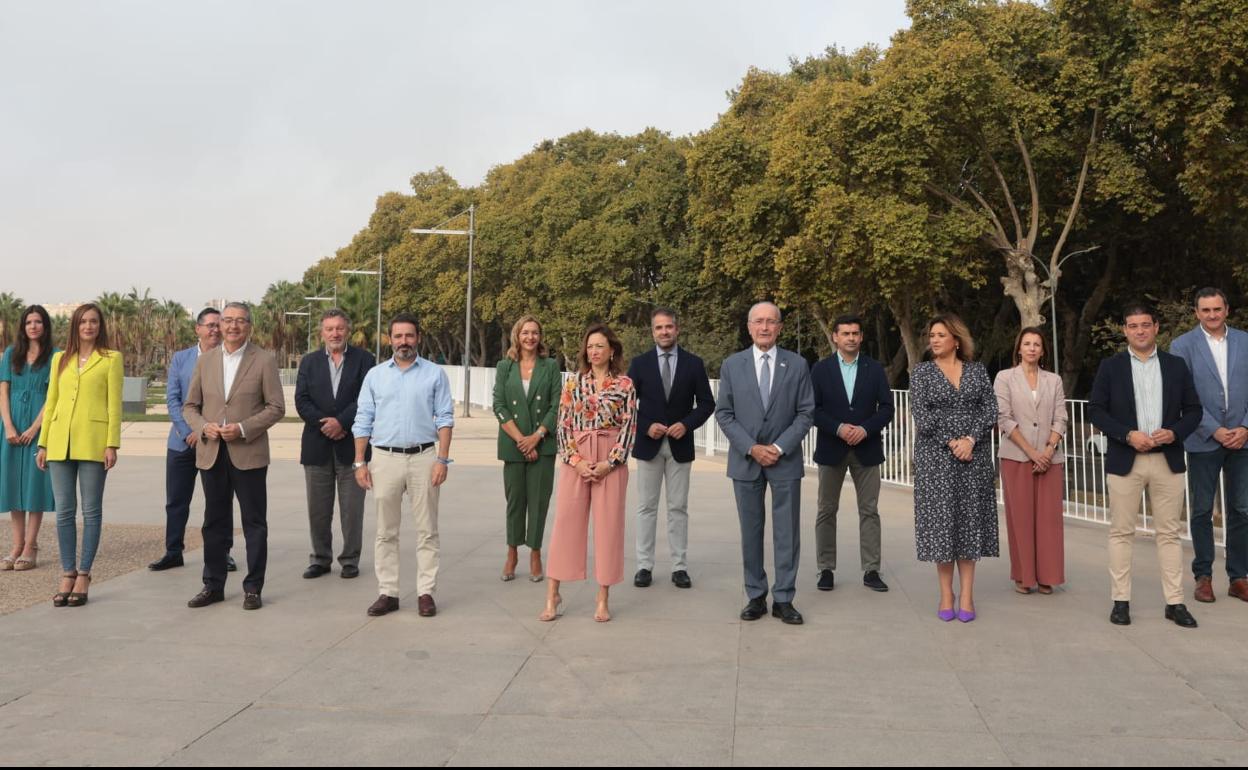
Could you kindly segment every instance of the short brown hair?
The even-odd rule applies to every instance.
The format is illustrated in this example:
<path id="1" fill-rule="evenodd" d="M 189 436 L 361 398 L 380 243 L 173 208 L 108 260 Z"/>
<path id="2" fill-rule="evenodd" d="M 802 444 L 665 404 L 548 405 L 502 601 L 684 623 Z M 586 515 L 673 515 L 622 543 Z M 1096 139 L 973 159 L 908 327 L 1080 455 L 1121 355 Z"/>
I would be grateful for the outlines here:
<path id="1" fill-rule="evenodd" d="M 928 336 L 937 324 L 945 326 L 957 342 L 955 354 L 959 359 L 965 362 L 974 361 L 974 341 L 966 324 L 956 315 L 952 313 L 942 313 L 931 318 L 927 325 Z"/>
<path id="2" fill-rule="evenodd" d="M 529 313 L 520 317 L 513 326 L 510 333 L 510 346 L 506 352 L 505 356 L 513 361 L 519 361 L 519 335 L 525 324 L 530 322 L 538 325 L 540 334 L 544 335 L 541 322 L 534 316 Z M 538 344 L 537 353 L 538 357 L 547 357 L 549 352 L 543 338 Z"/>
<path id="3" fill-rule="evenodd" d="M 1025 335 L 1032 334 L 1038 336 L 1041 342 L 1042 352 L 1038 364 L 1042 369 L 1048 361 L 1049 355 L 1049 348 L 1044 331 L 1038 327 L 1034 326 L 1029 326 L 1021 329 L 1016 338 L 1013 355 L 1013 365 L 1018 366 L 1021 362 L 1021 344 Z"/>
<path id="4" fill-rule="evenodd" d="M 605 323 L 594 323 L 589 326 L 583 335 L 578 355 L 578 363 L 580 375 L 590 372 L 592 368 L 588 360 L 586 351 L 588 339 L 592 334 L 602 334 L 607 340 L 612 353 L 608 366 L 609 374 L 618 376 L 624 372 L 623 348 L 622 344 L 616 335 Z"/>

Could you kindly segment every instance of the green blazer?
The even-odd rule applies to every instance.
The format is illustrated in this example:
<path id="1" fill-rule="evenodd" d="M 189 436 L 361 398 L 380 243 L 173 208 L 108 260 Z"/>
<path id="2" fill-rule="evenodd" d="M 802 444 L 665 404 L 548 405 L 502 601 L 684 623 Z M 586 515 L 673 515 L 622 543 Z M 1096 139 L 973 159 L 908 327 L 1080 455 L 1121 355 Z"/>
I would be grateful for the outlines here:
<path id="1" fill-rule="evenodd" d="M 539 455 L 555 455 L 557 451 L 556 430 L 562 379 L 558 364 L 551 357 L 537 359 L 527 397 L 522 384 L 519 365 L 508 357 L 498 361 L 493 397 L 494 412 L 500 423 L 497 458 L 505 462 L 527 462 L 513 441 L 500 426 L 513 419 L 523 435 L 533 434 L 541 424 L 545 426 L 547 433 L 538 447 Z"/>

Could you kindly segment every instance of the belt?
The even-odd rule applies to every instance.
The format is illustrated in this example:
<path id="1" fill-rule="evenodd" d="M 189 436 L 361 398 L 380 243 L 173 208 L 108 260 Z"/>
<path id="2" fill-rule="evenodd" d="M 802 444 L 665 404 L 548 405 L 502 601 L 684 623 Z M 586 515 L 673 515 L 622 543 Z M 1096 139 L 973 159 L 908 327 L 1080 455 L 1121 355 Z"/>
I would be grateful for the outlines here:
<path id="1" fill-rule="evenodd" d="M 419 445 L 410 447 L 398 447 L 374 446 L 373 448 L 391 453 L 409 455 L 420 454 L 434 447 L 435 442 L 430 442 Z"/>

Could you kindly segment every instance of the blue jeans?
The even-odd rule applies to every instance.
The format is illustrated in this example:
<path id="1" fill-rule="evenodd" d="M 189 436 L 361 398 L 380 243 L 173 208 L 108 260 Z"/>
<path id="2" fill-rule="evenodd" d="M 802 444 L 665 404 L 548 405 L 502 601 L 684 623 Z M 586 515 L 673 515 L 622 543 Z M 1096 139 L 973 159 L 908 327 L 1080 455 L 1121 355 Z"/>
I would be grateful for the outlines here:
<path id="1" fill-rule="evenodd" d="M 62 570 L 66 572 L 78 571 L 90 572 L 100 542 L 102 511 L 102 502 L 106 473 L 103 462 L 66 460 L 68 461 L 48 461 L 57 516 L 57 532 Z M 83 522 L 83 538 L 81 559 L 76 566 L 77 546 L 77 534 L 76 517 L 78 506 L 76 486 L 81 488 Z"/>
<path id="2" fill-rule="evenodd" d="M 1211 576 L 1215 552 L 1212 515 L 1213 504 L 1218 487 L 1220 473 L 1225 475 L 1225 499 L 1223 503 L 1223 516 L 1226 535 L 1226 571 L 1231 580 L 1248 577 L 1248 448 L 1236 451 L 1220 448 L 1214 451 L 1189 454 L 1190 525 L 1195 556 L 1192 566 L 1194 577 Z"/>

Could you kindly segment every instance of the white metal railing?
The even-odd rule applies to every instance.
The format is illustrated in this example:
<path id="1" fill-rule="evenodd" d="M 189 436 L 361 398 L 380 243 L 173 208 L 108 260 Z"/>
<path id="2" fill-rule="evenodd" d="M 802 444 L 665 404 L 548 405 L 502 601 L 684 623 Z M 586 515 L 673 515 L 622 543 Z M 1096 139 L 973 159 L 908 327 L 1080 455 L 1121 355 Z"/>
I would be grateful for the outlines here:
<path id="1" fill-rule="evenodd" d="M 1106 437 L 1094 428 L 1087 416 L 1087 401 L 1067 399 L 1068 427 L 1064 450 L 1067 459 L 1063 465 L 1064 483 L 1064 515 L 1069 518 L 1109 525 L 1108 493 L 1105 465 Z M 909 390 L 892 390 L 895 418 L 882 435 L 885 460 L 881 470 L 882 482 L 913 488 L 913 450 L 915 431 L 909 408 Z M 472 367 L 470 405 L 491 410 L 496 370 L 488 367 Z M 728 441 L 712 418 L 694 433 L 695 444 L 709 457 L 728 453 Z M 1219 544 L 1225 545 L 1225 528 L 1217 525 L 1221 520 L 1225 488 L 1223 480 L 1214 502 L 1215 536 Z M 457 401 L 462 397 L 462 366 L 443 365 Z M 803 443 L 803 458 L 808 467 L 814 468 L 815 429 L 812 429 Z M 1139 529 L 1152 532 L 1152 523 L 1146 494 Z M 1184 519 L 1191 508 L 1185 478 Z M 997 431 L 992 432 L 992 453 L 995 459 L 998 438 Z M 712 392 L 718 397 L 719 380 L 710 380 Z M 1186 537 L 1190 540 L 1190 524 Z M 998 500 L 1000 490 L 998 473 Z"/>

